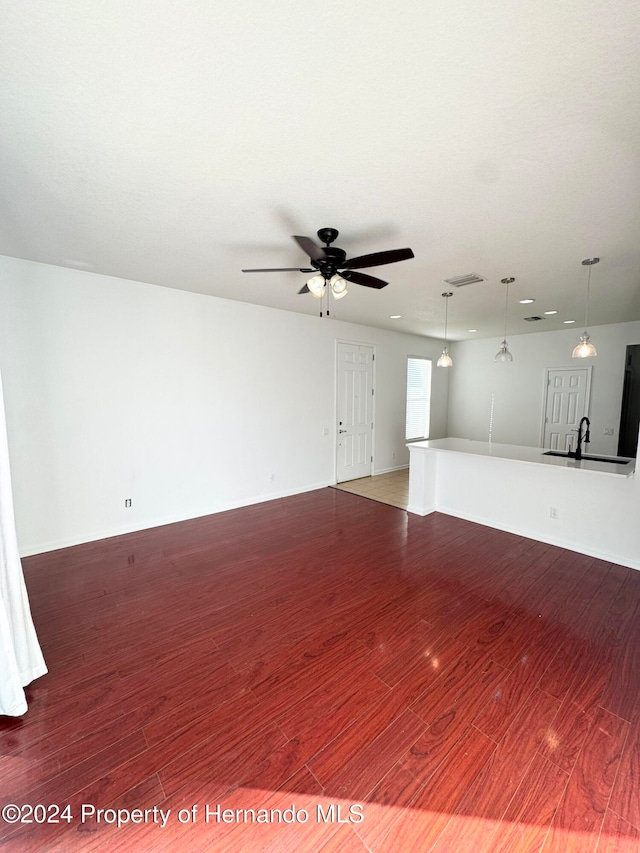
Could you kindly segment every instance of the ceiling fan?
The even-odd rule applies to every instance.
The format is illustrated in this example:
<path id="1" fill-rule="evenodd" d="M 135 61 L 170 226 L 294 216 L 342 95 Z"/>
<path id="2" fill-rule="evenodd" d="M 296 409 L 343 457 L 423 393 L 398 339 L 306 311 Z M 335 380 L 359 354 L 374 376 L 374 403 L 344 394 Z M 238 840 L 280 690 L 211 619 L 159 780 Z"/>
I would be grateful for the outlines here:
<path id="1" fill-rule="evenodd" d="M 371 253 L 348 259 L 344 250 L 332 245 L 338 236 L 338 230 L 331 228 L 321 228 L 317 233 L 318 238 L 326 245 L 320 247 L 310 238 L 303 236 L 293 236 L 293 238 L 308 256 L 311 268 L 296 267 L 292 268 L 245 269 L 241 272 L 298 271 L 304 273 L 315 273 L 298 292 L 299 294 L 310 293 L 318 299 L 322 298 L 328 285 L 334 297 L 338 299 L 346 295 L 348 282 L 377 289 L 387 286 L 388 282 L 357 270 L 398 262 L 414 258 L 414 252 L 407 248 Z"/>

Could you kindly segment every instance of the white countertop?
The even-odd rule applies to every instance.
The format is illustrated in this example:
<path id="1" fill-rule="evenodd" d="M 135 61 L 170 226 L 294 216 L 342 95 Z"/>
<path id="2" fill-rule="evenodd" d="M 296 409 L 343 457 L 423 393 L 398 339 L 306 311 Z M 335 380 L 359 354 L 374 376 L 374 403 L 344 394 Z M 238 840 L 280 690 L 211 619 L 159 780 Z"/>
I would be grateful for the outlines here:
<path id="1" fill-rule="evenodd" d="M 558 468 L 578 470 L 596 474 L 627 478 L 633 475 L 635 470 L 635 459 L 631 459 L 627 464 L 618 464 L 584 459 L 580 460 L 569 458 L 544 455 L 544 448 L 529 447 L 505 444 L 501 444 L 457 438 L 445 438 L 436 440 L 430 440 L 408 444 L 410 450 L 433 450 L 492 457 L 530 464 L 536 464 Z M 603 454 L 590 454 L 587 450 L 587 455 L 605 455 Z"/>

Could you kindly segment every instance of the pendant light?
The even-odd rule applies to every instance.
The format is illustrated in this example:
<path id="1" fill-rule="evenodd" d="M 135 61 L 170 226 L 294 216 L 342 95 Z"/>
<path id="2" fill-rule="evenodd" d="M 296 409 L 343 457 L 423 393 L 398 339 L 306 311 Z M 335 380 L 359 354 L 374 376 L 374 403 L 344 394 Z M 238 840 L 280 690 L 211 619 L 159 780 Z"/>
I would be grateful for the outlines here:
<path id="1" fill-rule="evenodd" d="M 441 355 L 437 362 L 437 367 L 451 367 L 453 364 L 452 360 L 448 352 L 447 341 L 448 317 L 448 299 L 452 296 L 452 292 L 446 292 L 441 294 L 445 299 L 445 345 Z"/>
<path id="2" fill-rule="evenodd" d="M 595 264 L 599 263 L 599 257 L 583 259 L 581 264 L 588 267 L 587 287 L 585 309 L 585 331 L 580 337 L 580 343 L 573 349 L 572 357 L 579 357 L 583 358 L 596 356 L 597 352 L 594 345 L 590 341 L 590 337 L 586 329 L 588 322 L 588 310 L 590 290 L 591 267 Z"/>
<path id="3" fill-rule="evenodd" d="M 504 338 L 500 346 L 500 348 L 494 359 L 495 363 L 508 363 L 513 361 L 513 355 L 509 352 L 506 337 L 508 309 L 508 293 L 509 285 L 515 281 L 515 278 L 511 277 L 501 279 L 501 282 L 506 286 L 505 307 L 505 323 Z"/>

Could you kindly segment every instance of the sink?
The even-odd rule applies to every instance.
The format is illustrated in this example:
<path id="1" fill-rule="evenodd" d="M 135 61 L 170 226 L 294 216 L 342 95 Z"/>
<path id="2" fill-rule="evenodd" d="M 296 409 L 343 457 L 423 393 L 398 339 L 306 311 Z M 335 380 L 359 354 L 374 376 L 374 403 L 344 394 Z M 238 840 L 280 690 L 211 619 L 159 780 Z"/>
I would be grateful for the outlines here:
<path id="1" fill-rule="evenodd" d="M 599 456 L 587 454 L 582 454 L 582 460 L 593 461 L 622 465 L 628 464 L 632 460 L 628 458 Z M 551 456 L 575 459 L 573 456 L 569 456 L 569 453 L 559 451 L 551 450 L 543 453 L 542 455 L 547 455 Z"/>

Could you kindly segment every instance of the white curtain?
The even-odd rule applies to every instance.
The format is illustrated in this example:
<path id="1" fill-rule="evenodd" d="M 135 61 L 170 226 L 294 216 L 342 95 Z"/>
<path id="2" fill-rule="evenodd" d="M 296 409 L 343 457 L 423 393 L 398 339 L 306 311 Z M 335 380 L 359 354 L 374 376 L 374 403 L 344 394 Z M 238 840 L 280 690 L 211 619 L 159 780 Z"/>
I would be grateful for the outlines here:
<path id="1" fill-rule="evenodd" d="M 2 388 L 2 381 L 0 375 L 0 715 L 19 716 L 27 712 L 27 702 L 23 688 L 33 680 L 45 674 L 47 670 L 39 645 L 32 620 L 18 549 L 11 486 L 6 424 Z"/>

